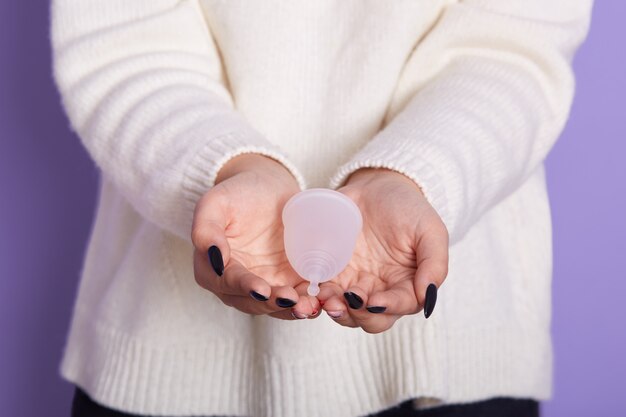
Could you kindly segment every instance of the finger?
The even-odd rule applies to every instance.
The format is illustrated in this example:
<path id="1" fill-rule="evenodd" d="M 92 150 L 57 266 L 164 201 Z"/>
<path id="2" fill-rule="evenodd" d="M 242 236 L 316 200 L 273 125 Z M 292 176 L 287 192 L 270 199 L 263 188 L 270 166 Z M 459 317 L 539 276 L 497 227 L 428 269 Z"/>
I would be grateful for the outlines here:
<path id="1" fill-rule="evenodd" d="M 269 316 L 279 319 L 284 320 L 298 320 L 298 319 L 293 313 L 292 309 L 280 309 L 282 310 L 272 313 L 270 313 Z"/>
<path id="2" fill-rule="evenodd" d="M 201 286 L 217 294 L 231 295 L 258 299 L 269 299 L 273 290 L 268 283 L 262 278 L 247 270 L 239 261 L 232 259 L 224 271 L 224 274 L 220 277 L 212 271 L 201 274 L 196 273 L 196 278 Z M 196 271 L 208 271 L 207 265 L 195 266 Z M 195 250 L 198 255 L 194 256 L 194 262 L 198 262 L 199 254 L 199 250 Z"/>
<path id="3" fill-rule="evenodd" d="M 227 265 L 230 259 L 230 247 L 227 240 L 225 232 L 228 226 L 230 218 L 229 213 L 228 200 L 221 186 L 217 184 L 201 197 L 195 207 L 192 227 L 191 238 L 193 245 L 202 252 L 207 254 L 216 273 L 220 276 L 225 265 Z M 214 247 L 218 250 L 212 249 L 209 253 L 209 249 Z"/>
<path id="4" fill-rule="evenodd" d="M 333 296 L 326 301 L 323 308 L 326 312 L 329 317 L 339 324 L 343 326 L 350 327 L 358 327 L 357 323 L 356 323 L 352 317 L 348 312 L 348 307 L 344 298 L 343 295 Z"/>
<path id="5" fill-rule="evenodd" d="M 330 281 L 320 284 L 320 291 L 316 297 L 319 301 L 323 308 L 325 309 L 325 304 L 331 297 L 336 296 L 342 296 L 344 292 L 343 288 L 335 282 Z"/>
<path id="6" fill-rule="evenodd" d="M 225 269 L 222 277 L 214 277 L 212 283 L 220 293 L 237 296 L 250 297 L 257 299 L 264 299 L 269 300 L 272 293 L 272 287 L 262 278 L 251 272 L 235 259 L 232 259 Z"/>
<path id="7" fill-rule="evenodd" d="M 308 302 L 311 307 L 311 315 L 307 318 L 311 319 L 314 319 L 320 316 L 322 309 L 321 305 L 319 301 L 316 297 L 307 295 L 306 298 Z"/>
<path id="8" fill-rule="evenodd" d="M 315 297 L 309 296 L 306 292 L 306 287 L 301 284 L 295 288 L 287 286 L 274 287 L 272 293 L 272 298 L 270 305 L 279 310 L 270 315 L 277 318 L 288 319 L 298 319 L 313 318 L 318 316 L 320 310 L 319 303 Z"/>
<path id="9" fill-rule="evenodd" d="M 437 290 L 445 280 L 448 272 L 448 235 L 443 226 L 443 230 L 438 230 L 425 234 L 419 240 L 416 248 L 417 262 L 417 268 L 414 280 L 414 289 L 418 303 L 423 308 L 426 317 L 430 316 L 434 308 L 434 303 L 436 299 Z M 427 292 L 429 296 L 427 300 Z"/>
<path id="10" fill-rule="evenodd" d="M 313 319 L 319 317 L 322 308 L 315 309 L 311 300 L 312 297 L 308 296 L 300 296 L 298 301 L 294 307 L 290 308 L 282 309 L 269 315 L 273 317 L 286 320 L 290 320 Z"/>
<path id="11" fill-rule="evenodd" d="M 299 318 L 308 318 L 310 319 L 317 318 L 320 314 L 322 310 L 320 302 L 316 296 L 310 296 L 308 293 L 308 289 L 309 283 L 305 281 L 298 284 L 295 288 L 296 292 L 299 294 L 299 298 L 298 302 L 294 308 L 294 315 Z"/>
<path id="12" fill-rule="evenodd" d="M 370 314 L 364 307 L 368 302 L 368 297 L 375 287 L 375 283 L 380 280 L 373 274 L 360 272 L 359 274 L 357 282 L 349 287 L 343 295 L 349 308 L 348 312 L 358 324 L 359 319 L 369 316 Z"/>
<path id="13" fill-rule="evenodd" d="M 344 294 L 344 289 L 334 282 L 328 282 L 320 285 L 320 292 L 317 297 L 319 300 L 323 310 L 325 310 L 328 316 L 339 324 L 346 327 L 358 327 L 356 323 L 348 312 L 348 306 L 343 294 Z"/>
<path id="14" fill-rule="evenodd" d="M 219 289 L 219 282 L 221 279 L 208 264 L 209 262 L 204 252 L 202 252 L 198 249 L 194 249 L 193 262 L 194 276 L 196 281 L 199 286 L 214 293 L 219 296 L 221 293 Z"/>
<path id="15" fill-rule="evenodd" d="M 304 318 L 313 319 L 319 317 L 322 310 L 318 300 L 313 296 L 305 295 L 301 295 L 297 305 L 295 306 L 294 310 L 294 314 L 299 318 Z"/>
<path id="16" fill-rule="evenodd" d="M 374 314 L 363 306 L 370 305 L 369 296 L 374 290 L 376 282 L 381 282 L 374 275 L 362 273 L 359 277 L 357 284 L 350 287 L 346 293 L 344 293 L 344 297 L 349 307 L 347 311 L 355 325 L 360 327 L 365 331 L 369 333 L 380 333 L 390 328 L 400 316 L 393 314 Z"/>
<path id="17" fill-rule="evenodd" d="M 400 281 L 387 290 L 375 292 L 369 297 L 366 310 L 373 314 L 407 315 L 417 313 L 420 308 L 415 294 L 414 285 L 411 280 L 404 279 Z"/>
<path id="18" fill-rule="evenodd" d="M 295 306 L 291 309 L 293 314 L 295 318 L 300 319 L 304 319 L 308 318 L 312 316 L 314 312 L 311 303 L 308 298 L 308 296 L 298 296 L 298 300 Z M 318 311 L 315 311 L 316 316 L 318 313 Z"/>
<path id="19" fill-rule="evenodd" d="M 337 319 L 347 314 L 347 305 L 343 297 L 344 289 L 335 282 L 325 282 L 320 287 L 320 291 L 316 298 L 317 298 L 322 309 L 326 311 L 329 316 L 334 319 Z"/>
<path id="20" fill-rule="evenodd" d="M 275 298 L 275 302 L 284 305 L 285 300 L 290 301 L 285 305 L 290 305 L 293 300 L 297 303 L 291 307 L 281 308 L 280 311 L 270 314 L 272 317 L 289 320 L 296 319 L 315 318 L 319 316 L 321 311 L 321 306 L 316 297 L 310 296 L 307 294 L 308 282 L 302 282 L 293 289 L 297 295 L 294 298 L 294 293 L 290 287 L 276 287 L 274 290 Z"/>
<path id="21" fill-rule="evenodd" d="M 256 315 L 260 315 L 269 313 L 266 304 L 253 299 L 250 297 L 237 296 L 225 294 L 219 294 L 218 296 L 222 302 L 228 306 L 235 308 L 240 311 L 247 314 Z"/>
<path id="22" fill-rule="evenodd" d="M 240 306 L 242 301 L 243 302 L 251 305 L 244 310 L 251 314 L 266 314 L 281 310 L 279 307 L 269 301 L 271 297 L 272 289 L 264 279 L 250 272 L 240 263 L 233 259 L 221 277 L 216 275 L 207 265 L 207 261 L 197 248 L 194 252 L 194 275 L 198 284 L 202 287 L 214 293 L 223 301 L 227 299 L 235 305 Z M 240 297 L 240 302 L 234 302 L 237 300 L 229 297 Z"/>
<path id="23" fill-rule="evenodd" d="M 298 303 L 300 297 L 297 291 L 293 287 L 287 286 L 276 286 L 272 288 L 272 292 L 271 297 L 269 303 L 273 306 L 278 310 L 291 309 L 295 307 Z"/>
<path id="24" fill-rule="evenodd" d="M 311 315 L 311 305 L 308 299 L 302 297 L 303 307 L 299 307 L 306 312 L 298 314 L 295 310 L 297 303 L 292 307 L 279 307 L 276 303 L 269 301 L 273 298 L 259 298 L 258 294 L 252 294 L 248 297 L 221 293 L 217 295 L 224 303 L 246 313 L 258 315 L 267 314 L 274 317 L 288 320 L 306 318 Z M 281 288 L 282 292 L 290 287 Z"/>
<path id="25" fill-rule="evenodd" d="M 198 272 L 198 268 L 196 268 L 196 280 L 200 286 L 212 292 L 225 304 L 233 307 L 245 313 L 252 314 L 265 314 L 279 310 L 269 304 L 267 299 L 258 293 L 251 292 L 247 295 L 234 294 L 224 293 L 224 286 L 220 285 L 223 281 L 222 277 L 218 277 L 213 273 L 205 274 L 203 279 Z M 194 259 L 199 258 L 196 255 Z"/>
<path id="26" fill-rule="evenodd" d="M 225 304 L 233 307 L 245 313 L 258 315 L 265 314 L 269 315 L 275 318 L 286 320 L 290 320 L 312 318 L 319 316 L 319 308 L 316 312 L 315 310 L 310 296 L 298 296 L 298 302 L 292 307 L 287 307 L 283 308 L 267 300 L 260 300 L 253 296 L 251 297 L 236 296 L 222 293 L 218 295 Z M 281 288 L 282 292 L 286 288 Z"/>
<path id="27" fill-rule="evenodd" d="M 398 319 L 403 316 L 398 315 L 384 314 L 370 314 L 370 315 L 359 320 L 355 320 L 356 324 L 364 330 L 365 332 L 374 334 L 383 332 L 391 328 Z"/>

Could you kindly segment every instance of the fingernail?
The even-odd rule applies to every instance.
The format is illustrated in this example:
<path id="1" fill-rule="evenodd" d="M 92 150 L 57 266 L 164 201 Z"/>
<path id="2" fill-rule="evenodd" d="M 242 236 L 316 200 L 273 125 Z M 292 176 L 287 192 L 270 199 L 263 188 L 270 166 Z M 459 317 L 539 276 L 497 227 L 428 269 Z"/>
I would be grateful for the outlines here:
<path id="1" fill-rule="evenodd" d="M 425 318 L 429 318 L 433 311 L 436 303 L 437 297 L 437 287 L 432 283 L 427 287 L 425 299 L 424 312 Z"/>
<path id="2" fill-rule="evenodd" d="M 346 292 L 345 291 L 344 296 L 347 301 L 349 305 L 352 309 L 358 309 L 362 307 L 363 305 L 363 301 L 361 297 L 356 294 L 352 292 Z"/>
<path id="3" fill-rule="evenodd" d="M 367 306 L 366 309 L 371 313 L 373 313 L 377 314 L 385 312 L 387 307 L 381 306 Z"/>
<path id="4" fill-rule="evenodd" d="M 317 317 L 317 315 L 321 312 L 319 311 L 314 309 L 312 312 L 311 316 L 309 317 L 312 318 Z"/>
<path id="5" fill-rule="evenodd" d="M 279 307 L 283 308 L 287 308 L 292 307 L 296 304 L 296 302 L 290 299 L 284 298 L 278 298 L 276 299 L 276 303 Z"/>
<path id="6" fill-rule="evenodd" d="M 251 297 L 259 301 L 268 301 L 269 299 L 269 298 L 255 291 L 250 291 L 250 293 Z"/>
<path id="7" fill-rule="evenodd" d="M 213 245 L 208 250 L 208 255 L 210 263 L 212 267 L 218 276 L 222 276 L 224 269 L 224 264 L 222 255 L 220 250 L 217 246 Z"/>
<path id="8" fill-rule="evenodd" d="M 304 314 L 297 312 L 294 308 L 291 312 L 292 316 L 296 319 L 306 319 L 308 316 Z"/>
<path id="9" fill-rule="evenodd" d="M 331 318 L 336 319 L 341 318 L 341 317 L 343 314 L 343 312 L 341 311 L 327 311 L 327 313 Z"/>

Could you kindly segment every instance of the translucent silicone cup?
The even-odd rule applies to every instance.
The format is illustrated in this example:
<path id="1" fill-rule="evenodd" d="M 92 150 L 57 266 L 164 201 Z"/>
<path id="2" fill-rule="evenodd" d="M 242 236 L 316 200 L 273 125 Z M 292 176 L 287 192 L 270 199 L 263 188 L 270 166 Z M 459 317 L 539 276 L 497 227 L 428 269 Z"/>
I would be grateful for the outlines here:
<path id="1" fill-rule="evenodd" d="M 329 280 L 337 275 L 345 268 L 352 256 L 358 236 L 362 227 L 362 216 L 358 207 L 350 198 L 341 193 L 329 189 L 316 188 L 303 191 L 293 196 L 283 208 L 282 217 L 284 228 L 284 243 L 287 257 L 294 270 L 302 277 L 310 282 L 308 289 L 309 295 L 316 296 L 319 292 L 319 284 Z"/>

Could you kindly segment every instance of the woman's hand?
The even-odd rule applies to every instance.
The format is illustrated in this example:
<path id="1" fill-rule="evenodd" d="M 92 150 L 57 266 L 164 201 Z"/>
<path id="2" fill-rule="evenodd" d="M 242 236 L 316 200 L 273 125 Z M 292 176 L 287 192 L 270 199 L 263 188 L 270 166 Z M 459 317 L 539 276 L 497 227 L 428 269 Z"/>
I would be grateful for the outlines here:
<path id="1" fill-rule="evenodd" d="M 287 200 L 299 190 L 296 180 L 282 164 L 270 158 L 256 154 L 244 154 L 231 159 L 219 172 L 214 186 L 198 201 L 195 209 L 192 233 L 194 248 L 194 272 L 197 283 L 217 296 L 226 304 L 248 314 L 266 314 L 285 319 L 316 317 L 321 309 L 317 299 L 306 294 L 307 285 L 290 266 L 285 253 L 283 243 L 282 209 Z"/>
<path id="2" fill-rule="evenodd" d="M 332 281 L 322 284 L 318 298 L 322 302 L 324 310 L 340 324 L 351 327 L 362 327 L 366 332 L 377 333 L 389 329 L 401 316 L 416 313 L 423 308 L 427 318 L 434 307 L 437 289 L 443 282 L 447 274 L 448 260 L 448 236 L 447 229 L 438 215 L 426 200 L 418 186 L 409 178 L 390 169 L 360 169 L 352 174 L 345 186 L 338 190 L 355 201 L 363 214 L 363 229 L 358 238 L 353 256 L 348 266 Z"/>

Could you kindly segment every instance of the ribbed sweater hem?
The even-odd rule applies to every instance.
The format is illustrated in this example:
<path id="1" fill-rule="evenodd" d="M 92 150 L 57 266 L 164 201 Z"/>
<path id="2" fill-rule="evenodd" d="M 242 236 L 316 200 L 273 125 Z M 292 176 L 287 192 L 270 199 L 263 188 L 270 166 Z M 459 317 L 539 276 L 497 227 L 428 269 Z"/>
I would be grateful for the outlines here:
<path id="1" fill-rule="evenodd" d="M 412 318 L 402 319 L 390 332 L 372 336 L 372 343 L 355 343 L 337 346 L 332 353 L 346 360 L 324 360 L 327 353 L 315 350 L 303 354 L 303 360 L 276 357 L 263 352 L 255 352 L 254 347 L 233 341 L 198 337 L 193 343 L 161 343 L 125 334 L 76 311 L 66 351 L 60 369 L 63 378 L 83 388 L 98 402 L 112 408 L 139 414 L 183 416 L 209 415 L 286 417 L 295 415 L 348 417 L 361 416 L 385 409 L 405 400 L 422 396 L 439 398 L 447 403 L 467 402 L 498 396 L 541 399 L 550 398 L 552 353 L 548 331 L 539 334 L 536 329 L 493 327 L 445 331 L 441 325 Z"/>

